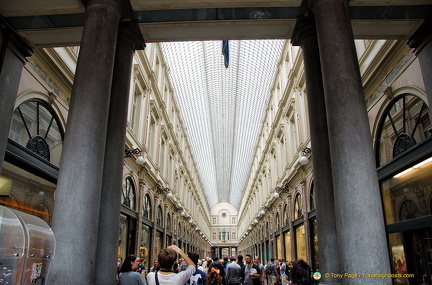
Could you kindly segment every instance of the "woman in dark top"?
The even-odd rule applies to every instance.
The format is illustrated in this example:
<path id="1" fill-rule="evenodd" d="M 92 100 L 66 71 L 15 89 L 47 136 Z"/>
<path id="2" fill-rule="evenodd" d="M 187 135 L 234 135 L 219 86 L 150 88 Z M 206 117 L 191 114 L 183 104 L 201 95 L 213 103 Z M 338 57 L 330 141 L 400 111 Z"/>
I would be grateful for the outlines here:
<path id="1" fill-rule="evenodd" d="M 311 269 L 309 265 L 303 260 L 299 259 L 301 260 L 295 260 L 292 265 L 291 271 L 290 272 L 292 283 L 296 285 L 310 285 L 311 283 Z"/>
<path id="2" fill-rule="evenodd" d="M 130 256 L 127 256 L 121 267 L 119 277 L 119 284 L 122 285 L 145 285 L 145 281 L 144 283 L 145 278 L 142 277 L 140 273 L 136 272 L 133 271 L 138 268 L 140 262 L 139 258 L 138 258 L 133 255 L 128 255 Z"/>

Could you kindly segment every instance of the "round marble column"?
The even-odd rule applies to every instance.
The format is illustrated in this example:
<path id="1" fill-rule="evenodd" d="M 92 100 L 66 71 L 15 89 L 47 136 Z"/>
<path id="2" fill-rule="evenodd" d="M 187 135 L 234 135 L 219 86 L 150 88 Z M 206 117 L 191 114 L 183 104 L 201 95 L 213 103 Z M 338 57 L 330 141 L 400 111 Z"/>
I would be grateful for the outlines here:
<path id="1" fill-rule="evenodd" d="M 0 69 L 0 104 L 1 108 L 0 115 L 0 172 L 1 172 L 7 144 L 14 107 L 16 99 L 22 71 L 27 57 L 31 56 L 33 52 L 32 48 L 11 28 L 8 25 L 1 17 L 0 20 L 1 29 L 0 34 L 0 60 L 1 64 Z"/>
<path id="2" fill-rule="evenodd" d="M 86 4 L 86 16 L 73 88 L 71 98 L 71 102 L 67 124 L 56 193 L 52 227 L 56 238 L 56 246 L 55 255 L 49 271 L 48 284 L 94 284 L 94 274 L 96 267 L 102 265 L 96 258 L 101 191 L 109 106 L 114 63 L 114 58 L 119 22 L 124 12 L 125 1 L 109 0 L 88 0 Z"/>
<path id="3" fill-rule="evenodd" d="M 308 2 L 315 17 L 321 61 L 330 147 L 338 243 L 340 259 L 340 273 L 345 274 L 383 274 L 390 273 L 389 260 L 382 206 L 370 131 L 362 84 L 348 9 L 348 0 L 312 0 Z M 391 279 L 371 278 L 360 277 L 351 279 L 346 277 L 341 279 L 342 284 L 391 284 Z"/>
<path id="4" fill-rule="evenodd" d="M 314 189 L 316 205 L 316 213 L 319 250 L 318 251 L 319 269 L 322 274 L 319 284 L 340 284 L 340 279 L 330 278 L 324 273 L 335 272 L 339 272 L 339 255 L 337 243 L 332 173 L 328 133 L 327 120 L 322 77 L 321 72 L 321 65 L 315 23 L 314 18 L 302 18 L 297 20 L 292 39 L 293 45 L 301 45 L 303 54 L 307 92 L 308 108 L 313 163 L 314 181 Z"/>
<path id="5" fill-rule="evenodd" d="M 104 270 L 96 270 L 95 275 L 95 284 L 115 284 L 117 268 L 117 258 L 119 234 L 119 224 L 122 184 L 127 117 L 133 57 L 135 50 L 144 48 L 144 41 L 138 26 L 137 22 L 121 22 L 119 30 L 115 57 L 113 78 L 109 111 L 104 164 L 99 222 L 99 227 L 96 260 L 104 260 Z"/>

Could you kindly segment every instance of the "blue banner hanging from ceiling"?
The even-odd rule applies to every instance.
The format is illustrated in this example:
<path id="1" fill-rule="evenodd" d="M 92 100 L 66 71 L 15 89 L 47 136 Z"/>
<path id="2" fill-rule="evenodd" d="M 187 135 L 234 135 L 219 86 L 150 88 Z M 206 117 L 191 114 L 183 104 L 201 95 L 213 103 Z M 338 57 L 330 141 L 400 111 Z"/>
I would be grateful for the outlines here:
<path id="1" fill-rule="evenodd" d="M 223 40 L 222 45 L 222 54 L 224 57 L 224 62 L 225 68 L 228 68 L 229 64 L 229 45 L 228 40 Z"/>

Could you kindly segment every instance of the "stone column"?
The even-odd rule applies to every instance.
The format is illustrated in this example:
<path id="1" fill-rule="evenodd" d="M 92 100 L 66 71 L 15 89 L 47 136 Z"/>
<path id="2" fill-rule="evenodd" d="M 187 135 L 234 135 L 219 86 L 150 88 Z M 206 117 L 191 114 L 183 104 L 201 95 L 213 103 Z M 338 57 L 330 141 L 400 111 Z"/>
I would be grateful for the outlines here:
<path id="1" fill-rule="evenodd" d="M 129 97 L 133 57 L 135 50 L 144 48 L 144 41 L 138 26 L 137 22 L 121 22 L 119 30 L 114 65 L 114 70 L 109 111 L 104 164 L 99 222 L 99 227 L 96 260 L 104 260 L 104 270 L 95 270 L 95 284 L 115 284 L 117 268 L 117 257 L 119 234 L 119 223 L 121 200 L 123 168 L 127 119 L 127 112 Z M 137 189 L 141 192 L 141 187 Z"/>
<path id="2" fill-rule="evenodd" d="M 32 47 L 25 42 L 4 20 L 0 17 L 0 90 L 0 104 L 1 108 L 0 117 L 0 174 L 1 172 L 6 149 L 13 112 L 23 67 L 26 61 L 26 57 L 31 56 L 33 52 Z"/>
<path id="3" fill-rule="evenodd" d="M 56 237 L 56 249 L 54 258 L 50 268 L 48 284 L 94 284 L 94 274 L 97 262 L 96 255 L 98 232 L 100 202 L 109 106 L 114 63 L 114 58 L 119 22 L 125 12 L 129 11 L 126 1 L 108 0 L 89 0 L 84 3 L 86 7 L 86 14 L 75 78 L 71 97 L 71 101 L 57 186 L 52 228 Z"/>
<path id="4" fill-rule="evenodd" d="M 298 45 L 302 46 L 307 91 L 308 109 L 311 140 L 314 176 L 314 186 L 318 241 L 319 247 L 318 256 L 320 266 L 319 270 L 323 274 L 319 284 L 340 284 L 340 280 L 333 278 L 329 278 L 324 273 L 334 273 L 339 272 L 339 254 L 337 244 L 336 227 L 334 205 L 334 200 L 332 176 L 326 111 L 319 53 L 315 22 L 310 16 L 309 18 L 298 18 L 293 34 L 292 41 L 292 45 Z"/>
<path id="5" fill-rule="evenodd" d="M 432 33 L 431 29 L 432 23 L 432 17 L 425 19 L 424 23 L 421 25 L 408 41 L 408 45 L 413 48 L 415 53 L 418 57 L 424 81 L 425 86 L 425 90 L 427 94 L 428 100 L 428 104 L 431 111 L 432 105 Z"/>
<path id="6" fill-rule="evenodd" d="M 381 274 L 390 273 L 390 269 L 382 205 L 374 157 L 365 101 L 348 9 L 348 0 L 310 0 L 309 4 L 315 16 L 321 63 L 329 137 L 334 196 L 335 200 L 336 223 L 339 252 L 340 273 L 355 273 Z M 342 284 L 392 284 L 392 279 L 370 278 L 342 278 Z"/>

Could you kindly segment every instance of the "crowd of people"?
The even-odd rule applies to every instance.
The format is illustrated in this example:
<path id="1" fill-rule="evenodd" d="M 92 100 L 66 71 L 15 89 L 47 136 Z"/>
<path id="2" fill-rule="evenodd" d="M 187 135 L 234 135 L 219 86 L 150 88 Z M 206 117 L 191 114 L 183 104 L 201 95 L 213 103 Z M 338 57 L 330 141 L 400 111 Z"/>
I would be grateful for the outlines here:
<path id="1" fill-rule="evenodd" d="M 276 260 L 273 258 L 265 265 L 261 264 L 258 256 L 253 257 L 248 254 L 235 257 L 219 259 L 218 257 L 201 259 L 197 253 L 191 252 L 187 254 L 175 245 L 172 245 L 167 248 L 160 251 L 158 258 L 153 264 L 149 271 L 141 263 L 140 259 L 132 255 L 128 256 L 123 263 L 119 271 L 118 277 L 119 285 L 286 285 L 290 284 L 297 285 L 306 285 L 311 284 L 311 268 L 306 262 L 300 259 L 286 262 L 282 259 Z"/>

